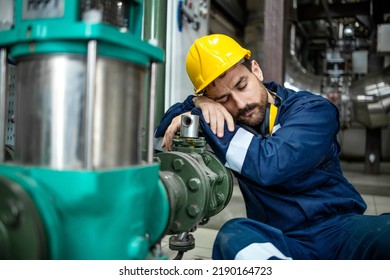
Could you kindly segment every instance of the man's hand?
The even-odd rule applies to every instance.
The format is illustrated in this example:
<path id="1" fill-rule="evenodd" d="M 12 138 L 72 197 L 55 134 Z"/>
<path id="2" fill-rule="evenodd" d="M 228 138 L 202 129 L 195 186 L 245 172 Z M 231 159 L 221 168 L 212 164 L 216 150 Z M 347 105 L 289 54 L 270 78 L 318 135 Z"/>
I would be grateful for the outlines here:
<path id="1" fill-rule="evenodd" d="M 174 118 L 173 119 L 171 123 L 168 127 L 164 135 L 162 143 L 162 147 L 166 149 L 167 151 L 171 151 L 173 143 L 173 139 L 176 133 L 180 130 L 181 124 L 181 116 L 185 114 L 190 114 L 190 112 L 188 112 L 181 115 L 179 115 Z"/>
<path id="2" fill-rule="evenodd" d="M 234 122 L 233 118 L 223 105 L 210 99 L 210 98 L 203 96 L 195 97 L 194 96 L 193 100 L 197 108 L 201 109 L 203 116 L 205 120 L 209 125 L 214 134 L 221 138 L 224 134 L 224 130 L 225 122 L 226 120 L 227 127 L 229 131 L 234 132 Z"/>
<path id="3" fill-rule="evenodd" d="M 205 121 L 209 124 L 212 131 L 215 134 L 220 138 L 224 136 L 224 132 L 225 120 L 227 125 L 228 130 L 232 132 L 234 131 L 234 122 L 233 118 L 230 113 L 226 110 L 224 106 L 219 103 L 214 101 L 209 98 L 202 96 L 194 97 L 193 100 L 197 108 L 201 109 Z M 173 139 L 176 134 L 180 129 L 181 123 L 181 114 L 172 119 L 171 123 L 168 127 L 164 135 L 162 143 L 162 147 L 169 151 L 172 149 Z M 190 114 L 190 112 L 187 112 L 183 114 Z"/>

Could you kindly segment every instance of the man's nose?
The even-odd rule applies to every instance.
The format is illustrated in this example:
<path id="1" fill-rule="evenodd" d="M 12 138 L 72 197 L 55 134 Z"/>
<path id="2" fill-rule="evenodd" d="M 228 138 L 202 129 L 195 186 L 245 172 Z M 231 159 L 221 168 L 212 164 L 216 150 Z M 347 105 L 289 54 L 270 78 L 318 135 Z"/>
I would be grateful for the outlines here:
<path id="1" fill-rule="evenodd" d="M 235 104 L 238 109 L 242 109 L 246 106 L 246 102 L 245 101 L 240 94 L 236 92 L 232 92 L 231 95 L 231 97 L 235 103 Z"/>

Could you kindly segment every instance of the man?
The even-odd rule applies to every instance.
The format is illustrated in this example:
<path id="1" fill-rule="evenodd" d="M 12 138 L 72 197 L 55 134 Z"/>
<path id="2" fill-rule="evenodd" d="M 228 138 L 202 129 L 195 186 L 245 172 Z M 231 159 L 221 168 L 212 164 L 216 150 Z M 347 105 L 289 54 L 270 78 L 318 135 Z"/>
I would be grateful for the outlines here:
<path id="1" fill-rule="evenodd" d="M 338 157 L 340 149 L 336 139 L 339 127 L 338 109 L 325 98 L 305 91 L 294 92 L 273 82 L 263 82 L 262 70 L 256 61 L 249 61 L 250 51 L 243 48 L 230 37 L 216 33 L 196 40 L 189 50 L 186 62 L 187 72 L 194 85 L 196 96 L 189 96 L 184 102 L 173 105 L 166 113 L 156 131 L 156 137 L 164 137 L 161 145 L 170 151 L 173 137 L 180 127 L 180 115 L 189 112 L 200 116 L 202 130 L 208 143 L 221 161 L 232 170 L 237 178 L 245 201 L 248 218 L 238 218 L 228 221 L 219 231 L 213 249 L 213 259 L 390 259 L 390 215 L 370 216 L 363 215 L 366 205 L 361 196 L 342 174 Z"/>

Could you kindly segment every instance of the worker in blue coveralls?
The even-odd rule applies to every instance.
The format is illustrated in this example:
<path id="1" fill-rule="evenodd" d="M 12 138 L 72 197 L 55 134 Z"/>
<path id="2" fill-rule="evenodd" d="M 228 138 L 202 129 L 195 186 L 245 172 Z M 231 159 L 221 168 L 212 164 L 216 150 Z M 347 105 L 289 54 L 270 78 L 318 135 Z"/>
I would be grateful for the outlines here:
<path id="1" fill-rule="evenodd" d="M 273 82 L 263 82 L 262 70 L 257 62 L 249 60 L 251 52 L 226 35 L 213 34 L 197 39 L 190 48 L 186 61 L 187 72 L 195 88 L 195 95 L 190 95 L 184 102 L 173 105 L 165 114 L 156 131 L 156 137 L 162 137 L 162 146 L 167 150 L 171 149 L 173 137 L 180 128 L 180 114 L 199 114 L 202 131 L 209 145 L 221 161 L 234 172 L 245 201 L 247 218 L 235 218 L 225 223 L 217 235 L 213 248 L 212 259 L 390 259 L 390 215 L 383 214 L 375 216 L 363 215 L 366 205 L 361 196 L 343 175 L 338 157 L 340 149 L 336 139 L 339 128 L 338 109 L 325 98 L 306 91 L 293 91 Z"/>

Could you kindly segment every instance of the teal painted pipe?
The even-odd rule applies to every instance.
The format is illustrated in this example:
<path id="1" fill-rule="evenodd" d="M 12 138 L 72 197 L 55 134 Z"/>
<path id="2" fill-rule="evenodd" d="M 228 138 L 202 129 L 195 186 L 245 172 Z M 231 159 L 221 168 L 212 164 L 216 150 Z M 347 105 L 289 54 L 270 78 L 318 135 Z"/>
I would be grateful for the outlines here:
<path id="1" fill-rule="evenodd" d="M 159 256 L 150 256 L 150 249 L 163 235 L 168 224 L 169 212 L 168 198 L 164 188 L 158 179 L 158 165 L 151 165 L 97 172 L 87 171 L 58 171 L 40 168 L 2 165 L 0 169 L 0 174 L 21 186 L 31 198 L 42 219 L 47 242 L 48 254 L 49 259 L 145 259 Z M 23 211 L 19 220 L 23 221 Z M 16 232 L 17 227 L 8 233 Z"/>

